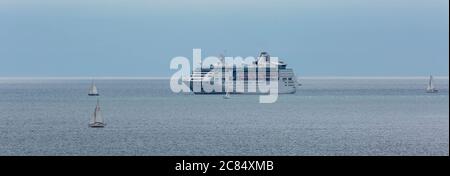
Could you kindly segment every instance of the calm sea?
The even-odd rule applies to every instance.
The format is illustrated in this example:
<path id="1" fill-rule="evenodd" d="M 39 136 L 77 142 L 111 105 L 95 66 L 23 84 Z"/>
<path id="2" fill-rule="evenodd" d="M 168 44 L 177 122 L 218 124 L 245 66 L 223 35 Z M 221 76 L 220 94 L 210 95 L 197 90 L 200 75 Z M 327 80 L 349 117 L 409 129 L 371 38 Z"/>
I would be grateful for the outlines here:
<path id="1" fill-rule="evenodd" d="M 100 102 L 104 118 L 107 125 L 104 129 L 94 129 L 88 128 L 89 119 L 94 110 L 97 98 L 87 96 L 91 80 L 22 80 L 2 79 L 0 83 L 0 155 L 449 155 L 449 79 L 436 79 L 436 85 L 441 92 L 434 94 L 424 93 L 427 79 L 301 79 L 302 86 L 296 94 L 280 96 L 275 104 L 259 104 L 257 95 L 232 95 L 232 99 L 223 99 L 221 95 L 206 95 L 176 94 L 171 92 L 168 80 L 96 80 L 101 95 Z"/>

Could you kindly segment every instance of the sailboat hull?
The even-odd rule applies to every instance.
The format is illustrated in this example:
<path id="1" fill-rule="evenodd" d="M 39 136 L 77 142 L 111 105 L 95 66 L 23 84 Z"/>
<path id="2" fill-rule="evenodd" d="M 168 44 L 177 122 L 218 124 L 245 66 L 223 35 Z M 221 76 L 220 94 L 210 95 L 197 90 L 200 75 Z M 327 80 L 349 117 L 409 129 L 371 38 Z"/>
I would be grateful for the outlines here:
<path id="1" fill-rule="evenodd" d="M 90 96 L 99 96 L 99 94 L 87 94 Z"/>
<path id="2" fill-rule="evenodd" d="M 427 90 L 427 93 L 438 93 L 438 90 L 434 89 L 432 90 Z"/>
<path id="3" fill-rule="evenodd" d="M 89 127 L 94 128 L 101 128 L 105 127 L 106 124 L 98 122 L 90 124 L 89 123 Z"/>

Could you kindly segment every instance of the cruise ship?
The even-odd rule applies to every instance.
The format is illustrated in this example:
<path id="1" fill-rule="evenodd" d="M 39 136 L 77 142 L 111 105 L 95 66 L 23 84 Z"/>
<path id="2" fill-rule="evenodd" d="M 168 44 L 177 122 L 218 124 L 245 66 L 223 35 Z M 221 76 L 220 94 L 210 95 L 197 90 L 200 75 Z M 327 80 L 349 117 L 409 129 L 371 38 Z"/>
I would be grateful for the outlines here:
<path id="1" fill-rule="evenodd" d="M 223 94 L 227 93 L 236 94 L 263 94 L 268 92 L 266 91 L 261 91 L 257 85 L 261 79 L 258 79 L 258 75 L 265 74 L 263 80 L 265 79 L 266 83 L 270 81 L 278 81 L 278 94 L 295 94 L 298 85 L 297 80 L 292 68 L 288 68 L 284 62 L 280 60 L 276 62 L 270 60 L 270 55 L 266 52 L 261 52 L 259 56 L 250 64 L 243 64 L 244 69 L 238 68 L 234 65 L 224 65 L 224 56 L 221 57 L 221 62 L 211 65 L 207 68 L 199 68 L 193 71 L 190 76 L 184 79 L 185 84 L 189 86 L 191 90 L 196 94 Z M 221 84 L 218 86 L 222 86 L 222 91 L 205 91 L 204 81 L 207 77 L 211 82 L 208 86 L 215 84 Z M 268 67 L 277 67 L 277 74 L 270 73 L 269 69 L 258 71 L 258 66 L 262 65 L 264 64 Z M 236 84 L 236 82 L 240 82 L 242 84 Z M 194 90 L 194 86 L 198 87 Z"/>

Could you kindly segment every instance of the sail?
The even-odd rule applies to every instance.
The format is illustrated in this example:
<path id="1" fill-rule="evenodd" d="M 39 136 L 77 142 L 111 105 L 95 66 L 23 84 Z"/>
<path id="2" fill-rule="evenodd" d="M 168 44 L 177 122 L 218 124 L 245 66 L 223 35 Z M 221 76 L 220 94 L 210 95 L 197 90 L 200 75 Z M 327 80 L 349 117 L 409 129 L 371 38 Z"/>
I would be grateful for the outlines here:
<path id="1" fill-rule="evenodd" d="M 435 89 L 433 80 L 433 76 L 430 76 L 429 85 L 430 86 L 428 86 L 430 90 L 434 90 Z"/>
<path id="2" fill-rule="evenodd" d="M 92 83 L 89 93 L 90 94 L 98 94 L 98 91 L 94 83 Z"/>
<path id="3" fill-rule="evenodd" d="M 94 116 L 95 116 L 94 121 L 94 122 L 98 122 L 103 123 L 103 120 L 102 115 L 100 109 L 99 103 L 97 100 L 97 105 L 95 109 Z"/>
<path id="4" fill-rule="evenodd" d="M 92 117 L 89 122 L 89 124 L 94 124 L 96 119 L 95 111 L 92 115 Z"/>
<path id="5" fill-rule="evenodd" d="M 104 123 L 103 122 L 103 120 L 102 115 L 100 110 L 99 109 L 96 113 L 95 123 L 96 122 Z"/>
<path id="6" fill-rule="evenodd" d="M 427 90 L 431 90 L 431 80 L 430 78 L 427 86 Z"/>
<path id="7" fill-rule="evenodd" d="M 433 77 L 431 76 L 430 76 L 427 88 L 427 91 L 433 91 L 435 89 L 433 81 Z"/>

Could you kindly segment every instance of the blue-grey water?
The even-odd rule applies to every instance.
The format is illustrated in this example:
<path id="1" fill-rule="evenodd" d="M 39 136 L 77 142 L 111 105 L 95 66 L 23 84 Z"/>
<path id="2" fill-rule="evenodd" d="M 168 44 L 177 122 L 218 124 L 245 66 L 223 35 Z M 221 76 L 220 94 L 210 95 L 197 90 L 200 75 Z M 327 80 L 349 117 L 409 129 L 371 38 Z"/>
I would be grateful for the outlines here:
<path id="1" fill-rule="evenodd" d="M 303 85 L 294 95 L 281 95 L 275 104 L 259 104 L 257 95 L 232 95 L 231 99 L 224 100 L 221 95 L 197 95 L 171 93 L 168 80 L 97 80 L 96 84 L 100 91 L 100 102 L 104 118 L 107 125 L 104 129 L 88 129 L 88 123 L 96 103 L 96 98 L 86 96 L 91 80 L 17 80 L 5 79 L 0 81 L 0 155 L 449 155 L 449 79 L 438 79 L 435 84 L 441 91 L 436 94 L 425 93 L 427 79 L 310 79 L 300 80 Z"/>

